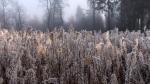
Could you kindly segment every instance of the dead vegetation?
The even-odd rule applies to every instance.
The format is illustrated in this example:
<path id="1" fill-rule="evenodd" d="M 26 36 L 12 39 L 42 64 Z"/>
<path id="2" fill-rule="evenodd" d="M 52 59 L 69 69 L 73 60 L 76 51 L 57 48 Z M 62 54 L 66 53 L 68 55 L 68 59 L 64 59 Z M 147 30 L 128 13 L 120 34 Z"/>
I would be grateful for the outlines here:
<path id="1" fill-rule="evenodd" d="M 150 31 L 147 31 L 147 37 L 145 37 L 143 33 L 137 32 L 128 32 L 130 31 L 122 32 L 118 32 L 117 30 L 113 30 L 109 32 L 104 33 L 98 32 L 93 32 L 83 31 L 79 32 L 71 30 L 69 32 L 65 32 L 61 28 L 60 30 L 56 30 L 52 32 L 47 33 L 32 31 L 31 32 L 23 31 L 18 32 L 14 31 L 1 30 L 0 33 L 0 84 L 149 84 L 150 82 L 150 38 L 149 40 L 150 35 Z"/>

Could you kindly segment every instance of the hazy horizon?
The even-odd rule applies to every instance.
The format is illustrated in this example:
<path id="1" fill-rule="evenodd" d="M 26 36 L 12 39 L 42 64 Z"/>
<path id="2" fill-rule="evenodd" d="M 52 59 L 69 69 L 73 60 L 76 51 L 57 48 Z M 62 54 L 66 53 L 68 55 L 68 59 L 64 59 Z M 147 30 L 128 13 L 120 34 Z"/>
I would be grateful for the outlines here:
<path id="1" fill-rule="evenodd" d="M 22 5 L 24 9 L 29 18 L 32 18 L 36 16 L 37 17 L 40 19 L 42 18 L 44 13 L 44 9 L 41 2 L 39 1 L 41 0 L 16 0 L 20 3 L 21 7 Z M 79 6 L 84 9 L 87 9 L 88 8 L 87 1 L 88 0 L 67 0 L 63 2 L 66 4 L 63 11 L 64 13 L 63 17 L 66 22 L 71 16 L 75 16 L 76 12 L 76 8 Z"/>

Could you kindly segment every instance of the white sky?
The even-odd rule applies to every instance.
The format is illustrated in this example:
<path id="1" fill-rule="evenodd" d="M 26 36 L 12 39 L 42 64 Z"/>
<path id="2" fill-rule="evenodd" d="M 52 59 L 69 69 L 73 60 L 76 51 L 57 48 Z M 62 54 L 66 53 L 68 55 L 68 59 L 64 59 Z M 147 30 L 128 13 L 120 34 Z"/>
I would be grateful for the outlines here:
<path id="1" fill-rule="evenodd" d="M 25 13 L 26 11 L 28 16 L 29 15 L 31 17 L 38 16 L 40 19 L 42 17 L 44 13 L 44 8 L 43 10 L 42 5 L 39 1 L 41 0 L 18 0 L 21 5 L 25 8 Z M 81 6 L 81 8 L 86 9 L 88 8 L 87 4 L 87 0 L 64 0 L 65 2 L 63 3 L 67 4 L 64 9 L 64 17 L 65 21 L 70 17 L 75 15 L 76 13 L 76 8 L 79 6 Z"/>

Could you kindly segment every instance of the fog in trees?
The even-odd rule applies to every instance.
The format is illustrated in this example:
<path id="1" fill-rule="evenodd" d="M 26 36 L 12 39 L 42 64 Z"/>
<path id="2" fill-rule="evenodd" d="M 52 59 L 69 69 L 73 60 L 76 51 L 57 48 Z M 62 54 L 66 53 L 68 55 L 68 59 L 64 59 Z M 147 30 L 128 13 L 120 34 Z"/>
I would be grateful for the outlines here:
<path id="1" fill-rule="evenodd" d="M 21 30 L 25 28 L 30 27 L 36 30 L 48 31 L 52 31 L 54 28 L 58 28 L 63 27 L 65 30 L 69 26 L 73 24 L 76 30 L 95 30 L 100 31 L 98 30 L 105 31 L 110 30 L 116 28 L 123 31 L 127 29 L 132 30 L 140 30 L 144 31 L 145 29 L 149 29 L 150 25 L 150 5 L 149 7 L 150 1 L 148 0 L 87 0 L 87 2 L 88 8 L 83 8 L 79 6 L 78 6 L 76 10 L 70 10 L 72 11 L 76 11 L 75 15 L 70 16 L 71 18 L 66 21 L 63 14 L 67 14 L 67 12 L 71 12 L 69 10 L 66 12 L 64 12 L 65 7 L 70 7 L 65 3 L 68 1 L 60 0 L 38 0 L 41 9 L 43 9 L 43 16 L 40 17 L 36 16 L 31 17 L 27 14 L 27 10 L 19 3 L 18 4 L 18 0 L 0 0 L 0 24 L 1 28 L 8 29 L 10 29 Z"/>

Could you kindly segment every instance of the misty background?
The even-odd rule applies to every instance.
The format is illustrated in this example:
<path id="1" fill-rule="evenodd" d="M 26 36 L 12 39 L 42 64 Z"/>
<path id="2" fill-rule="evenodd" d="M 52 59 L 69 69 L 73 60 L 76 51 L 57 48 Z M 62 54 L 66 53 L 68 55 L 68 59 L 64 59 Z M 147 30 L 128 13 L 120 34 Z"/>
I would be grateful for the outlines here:
<path id="1" fill-rule="evenodd" d="M 30 18 L 36 17 L 35 16 L 39 18 L 39 20 L 41 20 L 44 14 L 44 8 L 42 8 L 42 5 L 40 0 L 16 0 L 18 1 L 20 5 L 22 5 L 25 9 Z M 87 0 L 65 0 L 64 2 L 65 6 L 64 9 L 64 13 L 63 17 L 64 15 L 64 20 L 67 21 L 68 21 L 68 20 L 71 16 L 75 16 L 77 7 L 79 6 L 84 9 L 87 10 L 88 9 Z"/>
<path id="2" fill-rule="evenodd" d="M 126 29 L 131 30 L 140 30 L 144 31 L 150 27 L 150 1 L 148 0 L 0 0 L 0 24 L 1 28 L 12 30 L 21 30 L 25 29 L 30 28 L 34 30 L 51 31 L 56 28 L 63 28 L 66 30 L 71 26 L 77 30 L 92 30 L 100 31 L 98 30 L 104 31 L 111 30 L 115 28 L 125 31 Z"/>

